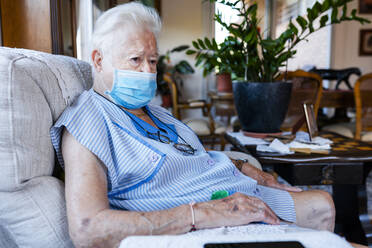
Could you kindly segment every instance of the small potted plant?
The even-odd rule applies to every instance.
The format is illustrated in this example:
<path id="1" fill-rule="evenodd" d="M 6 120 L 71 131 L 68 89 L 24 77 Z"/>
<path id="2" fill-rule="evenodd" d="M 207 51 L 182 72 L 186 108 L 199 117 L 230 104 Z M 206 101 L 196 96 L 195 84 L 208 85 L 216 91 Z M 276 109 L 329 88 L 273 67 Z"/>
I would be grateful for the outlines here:
<path id="1" fill-rule="evenodd" d="M 186 52 L 187 55 L 196 54 L 196 59 L 195 66 L 202 65 L 203 69 L 203 75 L 204 77 L 214 72 L 216 73 L 216 80 L 217 90 L 220 92 L 232 92 L 232 88 L 231 73 L 233 73 L 233 69 L 231 68 L 236 61 L 236 60 L 230 52 L 232 45 L 230 42 L 234 42 L 227 39 L 220 44 L 217 44 L 214 38 L 212 39 L 205 38 L 204 40 L 200 39 L 192 42 L 194 49 L 188 49 Z"/>
<path id="2" fill-rule="evenodd" d="M 186 50 L 190 47 L 186 45 L 182 45 L 167 51 L 164 55 L 159 56 L 157 67 L 157 92 L 161 95 L 162 99 L 162 106 L 167 108 L 172 106 L 171 94 L 170 89 L 168 83 L 164 79 L 164 74 L 169 74 L 175 82 L 182 86 L 183 84 L 182 75 L 194 73 L 194 70 L 190 64 L 185 60 L 180 61 L 174 65 L 172 65 L 170 57 L 172 53 L 177 52 L 181 52 Z"/>
<path id="3" fill-rule="evenodd" d="M 325 0 L 321 3 L 317 2 L 309 9 L 304 17 L 300 16 L 290 21 L 286 29 L 276 38 L 268 37 L 264 38 L 259 28 L 259 21 L 257 17 L 257 4 L 248 4 L 243 0 L 228 1 L 224 0 L 209 0 L 213 2 L 217 2 L 229 6 L 237 11 L 242 20 L 240 23 L 226 24 L 217 13 L 214 19 L 229 31 L 229 36 L 225 39 L 224 44 L 229 47 L 230 59 L 223 62 L 228 63 L 232 74 L 236 80 L 233 84 L 234 99 L 239 118 L 243 129 L 250 132 L 278 132 L 286 113 L 290 98 L 292 84 L 285 82 L 276 82 L 275 80 L 280 73 L 280 69 L 284 67 L 287 61 L 295 56 L 296 52 L 295 46 L 302 41 L 306 40 L 309 35 L 326 26 L 347 21 L 356 21 L 362 24 L 371 22 L 356 15 L 356 9 L 348 11 L 347 4 L 353 0 Z M 203 60 L 203 54 L 210 53 L 209 49 L 211 41 L 207 37 L 203 42 L 207 48 L 200 47 L 200 40 L 193 42 L 194 50 L 188 50 L 187 54 L 196 54 L 196 59 Z M 200 65 L 205 66 L 200 61 Z"/>

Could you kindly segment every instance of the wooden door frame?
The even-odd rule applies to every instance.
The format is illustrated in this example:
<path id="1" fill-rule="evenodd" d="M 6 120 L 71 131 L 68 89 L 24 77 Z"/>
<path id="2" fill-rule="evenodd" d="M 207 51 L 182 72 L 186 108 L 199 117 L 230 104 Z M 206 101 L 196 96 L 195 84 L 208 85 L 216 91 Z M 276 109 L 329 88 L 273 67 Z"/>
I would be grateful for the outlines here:
<path id="1" fill-rule="evenodd" d="M 51 25 L 52 47 L 52 54 L 64 54 L 63 34 L 61 14 L 62 6 L 62 2 L 67 0 L 50 0 Z M 76 5 L 75 7 L 76 1 L 74 0 L 70 0 L 71 22 L 71 32 L 73 52 L 73 56 L 76 57 Z"/>

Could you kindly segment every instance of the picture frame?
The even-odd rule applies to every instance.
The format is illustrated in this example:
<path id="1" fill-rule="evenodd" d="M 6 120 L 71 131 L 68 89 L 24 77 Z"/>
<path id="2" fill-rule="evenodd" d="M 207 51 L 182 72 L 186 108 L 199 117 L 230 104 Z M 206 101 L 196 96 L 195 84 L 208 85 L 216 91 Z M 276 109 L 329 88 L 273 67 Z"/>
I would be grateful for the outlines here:
<path id="1" fill-rule="evenodd" d="M 303 105 L 306 122 L 306 125 L 308 130 L 310 141 L 312 141 L 318 134 L 318 129 L 316 120 L 314 112 L 313 104 L 305 102 Z"/>
<path id="2" fill-rule="evenodd" d="M 372 13 L 372 0 L 359 0 L 359 13 L 364 14 Z"/>
<path id="3" fill-rule="evenodd" d="M 360 31 L 360 38 L 359 51 L 359 55 L 362 56 L 368 56 L 372 55 L 372 29 L 363 29 L 361 30 Z"/>

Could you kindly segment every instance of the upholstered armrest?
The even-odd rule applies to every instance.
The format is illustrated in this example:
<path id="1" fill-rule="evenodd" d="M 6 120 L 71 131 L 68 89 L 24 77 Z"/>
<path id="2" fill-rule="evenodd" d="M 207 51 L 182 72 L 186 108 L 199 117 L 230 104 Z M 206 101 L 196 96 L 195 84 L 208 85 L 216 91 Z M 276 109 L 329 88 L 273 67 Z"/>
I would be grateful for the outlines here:
<path id="1" fill-rule="evenodd" d="M 0 227 L 0 247 L 15 247 L 11 245 L 17 244 L 16 247 L 45 247 L 68 248 L 74 247 L 69 236 L 67 222 L 65 201 L 64 192 L 64 184 L 56 178 L 49 176 L 41 176 L 32 179 L 23 184 L 17 191 L 12 191 L 6 192 L 0 191 L 0 219 L 2 220 L 0 224 L 5 226 Z M 6 246 L 1 245 L 6 242 Z"/>

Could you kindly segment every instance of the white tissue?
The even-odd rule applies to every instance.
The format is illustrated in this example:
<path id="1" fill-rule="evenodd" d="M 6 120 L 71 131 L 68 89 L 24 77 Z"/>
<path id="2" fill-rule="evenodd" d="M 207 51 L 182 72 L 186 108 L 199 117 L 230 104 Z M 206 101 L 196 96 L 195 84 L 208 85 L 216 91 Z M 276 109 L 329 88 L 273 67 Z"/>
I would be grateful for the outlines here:
<path id="1" fill-rule="evenodd" d="M 271 143 L 270 145 L 261 145 L 257 146 L 256 150 L 262 152 L 272 152 L 284 154 L 292 154 L 295 152 L 290 151 L 289 147 L 281 142 L 279 139 L 274 139 Z"/>
<path id="2" fill-rule="evenodd" d="M 228 132 L 228 135 L 233 137 L 237 139 L 238 140 L 240 144 L 245 145 L 255 145 L 268 144 L 268 142 L 261 138 L 256 138 L 245 136 L 243 133 L 239 132 Z"/>

